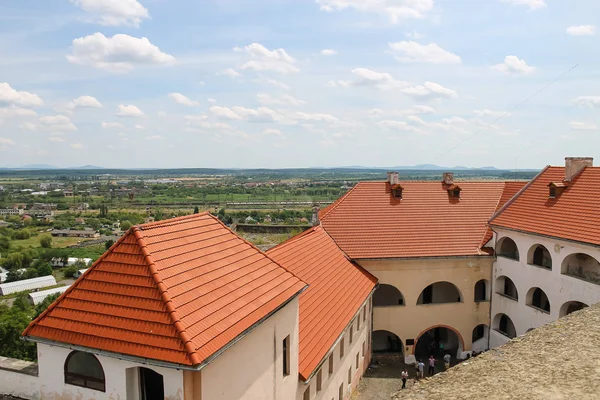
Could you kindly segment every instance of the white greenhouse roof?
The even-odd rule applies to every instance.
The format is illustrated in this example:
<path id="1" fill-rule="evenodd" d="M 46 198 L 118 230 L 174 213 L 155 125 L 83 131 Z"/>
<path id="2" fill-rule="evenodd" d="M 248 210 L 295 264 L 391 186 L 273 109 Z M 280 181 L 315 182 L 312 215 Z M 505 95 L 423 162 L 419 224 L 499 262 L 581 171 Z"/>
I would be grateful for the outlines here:
<path id="1" fill-rule="evenodd" d="M 42 302 L 47 297 L 54 294 L 58 293 L 62 293 L 66 291 L 69 287 L 70 286 L 62 286 L 64 287 L 60 287 L 41 291 L 33 292 L 32 292 L 28 295 L 30 302 L 34 305 L 36 305 Z"/>
<path id="2" fill-rule="evenodd" d="M 56 279 L 51 275 L 40 277 L 13 282 L 0 284 L 0 295 L 7 295 L 12 293 L 24 291 L 37 289 L 50 286 L 56 285 Z"/>

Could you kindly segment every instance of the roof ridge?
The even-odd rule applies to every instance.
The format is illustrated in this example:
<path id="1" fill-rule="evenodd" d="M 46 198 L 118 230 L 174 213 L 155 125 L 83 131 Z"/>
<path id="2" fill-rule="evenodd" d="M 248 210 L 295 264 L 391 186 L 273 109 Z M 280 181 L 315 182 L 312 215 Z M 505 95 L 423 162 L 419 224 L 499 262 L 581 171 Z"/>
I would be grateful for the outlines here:
<path id="1" fill-rule="evenodd" d="M 142 230 L 148 228 L 154 227 L 162 225 L 172 225 L 181 221 L 196 218 L 200 216 L 211 215 L 209 211 L 203 211 L 205 212 L 195 214 L 191 214 L 177 217 L 164 220 L 150 222 L 142 224 L 136 225 L 134 226 Z"/>
<path id="2" fill-rule="evenodd" d="M 360 181 L 355 185 L 347 192 L 341 197 L 332 204 L 331 203 L 331 208 L 324 213 L 319 219 L 322 221 L 323 220 L 332 212 L 350 195 L 360 184 L 364 183 L 364 181 Z M 381 182 L 382 181 L 377 181 L 377 183 Z"/>
<path id="3" fill-rule="evenodd" d="M 29 323 L 27 327 L 20 336 L 26 336 L 33 326 L 47 314 L 62 302 L 65 297 L 78 286 L 72 283 L 59 297 L 36 318 Z M 89 267 L 81 276 L 77 281 L 83 281 L 84 277 L 90 273 L 96 265 L 100 263 L 108 254 L 112 253 L 112 250 L 122 243 L 131 233 L 133 228 L 131 228 L 124 234 Z"/>
<path id="4" fill-rule="evenodd" d="M 498 210 L 496 211 L 488 221 L 488 225 L 492 225 L 492 221 L 500 215 L 507 208 L 523 193 L 539 178 L 552 166 L 547 165 L 535 176 L 528 182 L 510 199 Z"/>
<path id="5" fill-rule="evenodd" d="M 209 217 L 213 218 L 215 220 L 224 227 L 224 228 L 250 246 L 268 259 L 287 272 L 304 284 L 305 288 L 309 285 L 305 282 L 298 276 L 292 272 L 288 269 L 284 267 L 278 262 L 276 261 L 265 252 L 264 252 L 257 247 L 255 245 L 239 235 L 235 232 L 234 232 L 218 218 L 207 212 Z"/>
<path id="6" fill-rule="evenodd" d="M 179 336 L 182 341 L 189 358 L 193 365 L 200 364 L 202 361 L 193 346 L 191 339 L 186 332 L 185 327 L 181 321 L 170 297 L 168 293 L 168 290 L 160 278 L 158 271 L 144 240 L 140 228 L 136 226 L 131 229 L 137 241 L 141 251 L 148 266 L 151 275 L 155 282 L 166 307 L 168 313 Z"/>

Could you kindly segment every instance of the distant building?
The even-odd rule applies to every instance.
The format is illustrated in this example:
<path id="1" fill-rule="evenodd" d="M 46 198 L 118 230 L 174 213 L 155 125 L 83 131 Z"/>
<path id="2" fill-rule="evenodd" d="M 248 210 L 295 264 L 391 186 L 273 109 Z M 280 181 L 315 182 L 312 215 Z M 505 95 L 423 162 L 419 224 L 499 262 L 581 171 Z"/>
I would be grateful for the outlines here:
<path id="1" fill-rule="evenodd" d="M 88 269 L 78 269 L 80 270 L 76 271 L 74 275 L 72 276 L 77 279 L 83 275 L 87 270 Z"/>
<path id="2" fill-rule="evenodd" d="M 35 278 L 0 284 L 0 295 L 4 296 L 13 293 L 42 288 L 56 285 L 56 279 L 51 275 L 40 277 Z"/>
<path id="3" fill-rule="evenodd" d="M 40 304 L 42 302 L 49 296 L 56 294 L 60 294 L 66 291 L 70 286 L 64 286 L 56 288 L 40 291 L 31 292 L 28 296 L 28 299 L 31 304 L 34 305 Z"/>
<path id="4" fill-rule="evenodd" d="M 0 216 L 13 216 L 17 215 L 18 216 L 23 215 L 24 211 L 23 209 L 17 208 L 9 208 L 5 209 L 0 209 Z"/>
<path id="5" fill-rule="evenodd" d="M 70 237 L 91 238 L 95 238 L 101 235 L 96 231 L 90 228 L 82 230 L 69 229 L 59 230 L 55 229 L 50 232 L 52 236 L 59 237 Z"/>

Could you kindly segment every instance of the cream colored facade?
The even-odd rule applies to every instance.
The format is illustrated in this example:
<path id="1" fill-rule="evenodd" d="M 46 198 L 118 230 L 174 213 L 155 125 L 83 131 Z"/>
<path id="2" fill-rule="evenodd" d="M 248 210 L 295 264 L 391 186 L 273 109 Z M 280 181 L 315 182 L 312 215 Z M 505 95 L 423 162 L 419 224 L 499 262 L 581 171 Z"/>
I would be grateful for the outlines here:
<path id="1" fill-rule="evenodd" d="M 450 338 L 448 348 L 456 349 L 456 353 L 450 355 L 463 359 L 474 350 L 481 351 L 487 347 L 487 333 L 490 315 L 490 304 L 489 300 L 491 271 L 493 257 L 465 257 L 363 260 L 355 260 L 379 280 L 379 290 L 383 290 L 389 284 L 400 291 L 403 298 L 402 305 L 398 304 L 381 306 L 375 303 L 373 315 L 373 336 L 378 335 L 378 331 L 386 331 L 395 334 L 401 341 L 403 354 L 407 363 L 415 363 L 415 349 L 419 338 L 430 329 L 438 327 L 450 329 L 457 334 L 458 343 L 452 343 Z M 460 294 L 460 302 L 452 293 L 446 293 L 446 289 L 455 293 L 449 284 L 439 285 L 442 289 L 437 300 L 434 285 L 433 304 L 417 304 L 424 289 L 437 282 L 447 282 L 454 285 Z M 482 301 L 475 301 L 475 284 L 483 279 L 485 286 L 485 295 Z M 484 325 L 485 335 L 472 344 L 473 330 L 480 325 Z M 435 303 L 450 298 L 453 302 Z M 406 345 L 412 339 L 415 345 Z M 376 291 L 374 298 L 378 296 Z"/>

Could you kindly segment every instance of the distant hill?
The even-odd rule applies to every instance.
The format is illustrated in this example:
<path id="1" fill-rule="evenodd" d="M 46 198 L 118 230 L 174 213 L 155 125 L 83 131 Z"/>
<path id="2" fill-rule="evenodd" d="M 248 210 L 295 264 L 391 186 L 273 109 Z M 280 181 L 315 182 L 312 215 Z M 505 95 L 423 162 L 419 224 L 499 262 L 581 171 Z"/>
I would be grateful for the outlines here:
<path id="1" fill-rule="evenodd" d="M 22 169 L 39 170 L 58 169 L 56 166 L 44 164 L 30 164 L 15 168 L 13 169 Z"/>
<path id="2" fill-rule="evenodd" d="M 75 167 L 71 167 L 67 169 L 71 169 L 86 170 L 93 170 L 104 169 L 104 167 L 97 166 L 91 165 L 83 165 L 85 166 Z"/>

